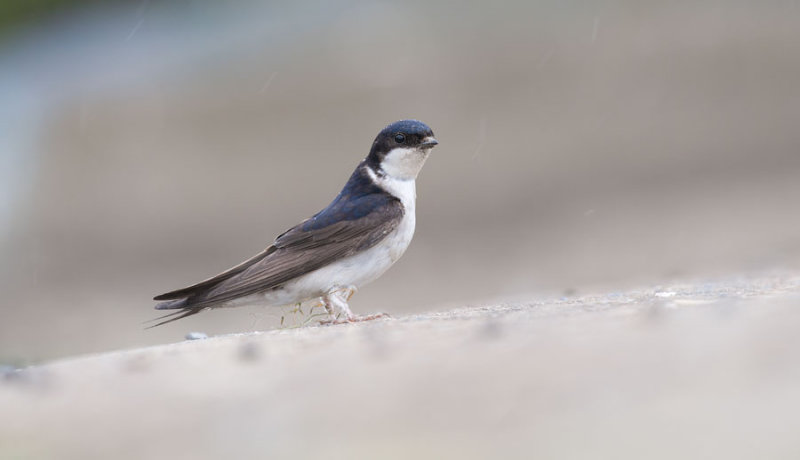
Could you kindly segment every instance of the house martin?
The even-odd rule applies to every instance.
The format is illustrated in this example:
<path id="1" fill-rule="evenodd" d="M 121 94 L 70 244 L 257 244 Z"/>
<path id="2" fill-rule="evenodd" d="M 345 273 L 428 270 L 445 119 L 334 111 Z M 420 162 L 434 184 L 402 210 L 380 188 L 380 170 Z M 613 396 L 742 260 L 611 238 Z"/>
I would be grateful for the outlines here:
<path id="1" fill-rule="evenodd" d="M 321 211 L 278 236 L 272 244 L 260 253 L 223 273 L 191 286 L 156 296 L 156 310 L 176 310 L 155 320 L 161 320 L 154 327 L 194 315 L 205 309 L 231 307 L 251 304 L 277 306 L 316 301 L 325 308 L 330 317 L 326 324 L 370 320 L 386 315 L 355 316 L 351 311 L 348 302 L 357 289 L 378 278 L 401 257 L 409 245 L 415 230 L 415 180 L 433 148 L 438 142 L 427 125 L 417 120 L 403 120 L 388 125 L 377 135 L 366 158 L 360 162 L 341 191 L 331 203 Z"/>

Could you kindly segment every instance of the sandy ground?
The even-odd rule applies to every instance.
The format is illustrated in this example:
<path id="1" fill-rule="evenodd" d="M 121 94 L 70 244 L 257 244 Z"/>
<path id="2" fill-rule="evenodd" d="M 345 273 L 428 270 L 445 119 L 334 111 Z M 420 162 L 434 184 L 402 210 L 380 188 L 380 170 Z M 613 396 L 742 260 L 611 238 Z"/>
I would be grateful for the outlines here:
<path id="1" fill-rule="evenodd" d="M 68 359 L 22 370 L 5 369 L 0 386 L 0 458 L 270 458 L 288 456 L 310 458 L 622 458 L 799 458 L 800 413 L 800 274 L 784 274 L 650 287 L 638 290 L 471 307 L 351 325 L 289 329 L 230 335 Z"/>

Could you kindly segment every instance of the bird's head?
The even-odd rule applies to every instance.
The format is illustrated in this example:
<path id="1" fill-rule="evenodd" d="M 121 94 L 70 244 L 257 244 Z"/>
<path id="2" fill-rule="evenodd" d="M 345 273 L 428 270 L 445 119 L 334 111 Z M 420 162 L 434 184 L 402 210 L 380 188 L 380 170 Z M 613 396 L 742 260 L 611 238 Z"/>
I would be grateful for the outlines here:
<path id="1" fill-rule="evenodd" d="M 390 124 L 379 133 L 375 139 L 367 159 L 368 164 L 378 172 L 393 178 L 403 180 L 412 180 L 416 178 L 432 148 L 438 144 L 430 127 L 417 120 L 402 120 Z"/>

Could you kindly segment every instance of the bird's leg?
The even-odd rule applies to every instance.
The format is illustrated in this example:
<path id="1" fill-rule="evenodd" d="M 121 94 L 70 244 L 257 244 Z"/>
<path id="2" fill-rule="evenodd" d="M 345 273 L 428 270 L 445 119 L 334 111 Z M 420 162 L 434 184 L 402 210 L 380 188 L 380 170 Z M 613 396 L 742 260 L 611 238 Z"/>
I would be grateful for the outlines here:
<path id="1" fill-rule="evenodd" d="M 336 319 L 336 316 L 335 311 L 331 304 L 330 299 L 329 301 L 328 296 L 323 296 L 320 300 L 320 301 L 322 305 L 325 309 L 328 314 L 331 318 L 332 319 Z"/>
<path id="2" fill-rule="evenodd" d="M 327 324 L 337 324 L 355 321 L 355 316 L 349 308 L 348 301 L 354 291 L 347 288 L 333 291 L 323 297 L 326 308 L 331 318 L 323 323 Z M 337 313 L 341 313 L 345 318 L 340 319 Z"/>
<path id="3" fill-rule="evenodd" d="M 329 319 L 320 321 L 321 324 L 338 324 L 346 321 L 339 320 L 337 313 L 337 308 L 338 304 L 335 291 L 327 294 L 320 298 L 322 305 L 325 309 L 329 316 Z"/>
<path id="4" fill-rule="evenodd" d="M 348 302 L 357 291 L 356 287 L 351 285 L 345 288 L 336 290 L 329 293 L 322 298 L 323 304 L 331 317 L 329 320 L 321 321 L 322 324 L 338 324 L 371 320 L 389 316 L 385 313 L 363 316 L 357 316 L 353 314 L 349 307 Z M 344 318 L 341 319 L 334 314 L 337 309 L 343 314 Z"/>
<path id="5" fill-rule="evenodd" d="M 386 313 L 378 313 L 370 315 L 355 316 L 351 314 L 349 308 L 347 308 L 347 312 L 351 315 L 349 321 L 352 322 L 367 321 L 382 318 L 388 318 L 391 316 Z M 348 302 L 357 291 L 357 287 L 351 285 L 346 290 L 347 294 L 346 298 Z M 347 306 L 346 302 L 344 306 Z"/>

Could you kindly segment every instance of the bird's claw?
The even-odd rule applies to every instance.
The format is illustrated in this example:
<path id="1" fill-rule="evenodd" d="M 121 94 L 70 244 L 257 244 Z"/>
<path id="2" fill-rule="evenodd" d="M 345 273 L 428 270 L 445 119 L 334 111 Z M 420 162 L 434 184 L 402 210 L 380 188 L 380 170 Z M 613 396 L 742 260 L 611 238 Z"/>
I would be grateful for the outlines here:
<path id="1" fill-rule="evenodd" d="M 382 318 L 390 318 L 391 316 L 386 313 L 377 313 L 377 314 L 358 316 L 354 316 L 343 318 L 333 318 L 325 320 L 320 320 L 320 325 L 332 325 L 352 323 L 360 322 L 369 321 Z"/>

